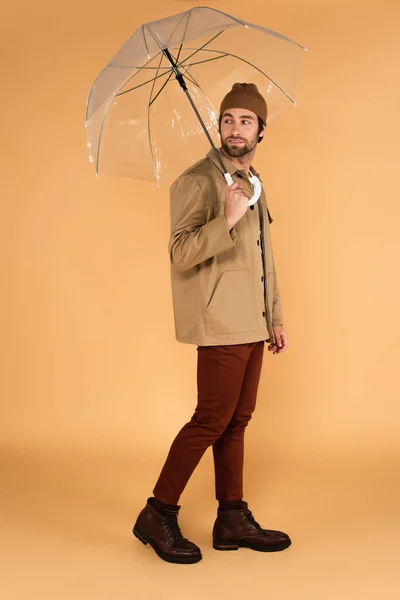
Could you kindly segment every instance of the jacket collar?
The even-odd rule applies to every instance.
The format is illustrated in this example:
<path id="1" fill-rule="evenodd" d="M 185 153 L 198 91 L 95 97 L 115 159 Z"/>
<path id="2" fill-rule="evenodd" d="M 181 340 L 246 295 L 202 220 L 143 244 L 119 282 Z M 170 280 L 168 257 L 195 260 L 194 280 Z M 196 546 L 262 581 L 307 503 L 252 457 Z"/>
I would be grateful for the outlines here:
<path id="1" fill-rule="evenodd" d="M 244 171 L 233 164 L 231 160 L 221 153 L 221 152 L 218 148 L 218 152 L 220 155 L 227 171 L 231 175 L 237 172 L 242 173 L 240 174 L 245 175 Z M 207 157 L 210 158 L 221 172 L 221 166 L 212 147 L 208 153 L 207 152 Z M 260 175 L 253 166 L 250 166 L 251 173 L 255 175 L 262 181 Z"/>

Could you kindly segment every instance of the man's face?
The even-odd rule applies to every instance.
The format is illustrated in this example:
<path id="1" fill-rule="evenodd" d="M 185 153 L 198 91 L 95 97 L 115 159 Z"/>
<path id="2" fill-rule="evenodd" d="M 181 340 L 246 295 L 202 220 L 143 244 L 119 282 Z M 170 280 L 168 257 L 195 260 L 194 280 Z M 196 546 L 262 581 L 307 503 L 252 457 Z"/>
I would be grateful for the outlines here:
<path id="1" fill-rule="evenodd" d="M 254 150 L 258 142 L 258 138 L 263 136 L 265 132 L 258 133 L 259 129 L 258 118 L 256 114 L 246 109 L 240 109 L 236 108 L 227 110 L 223 114 L 220 127 L 221 143 L 222 147 L 229 156 L 234 157 L 241 157 Z"/>

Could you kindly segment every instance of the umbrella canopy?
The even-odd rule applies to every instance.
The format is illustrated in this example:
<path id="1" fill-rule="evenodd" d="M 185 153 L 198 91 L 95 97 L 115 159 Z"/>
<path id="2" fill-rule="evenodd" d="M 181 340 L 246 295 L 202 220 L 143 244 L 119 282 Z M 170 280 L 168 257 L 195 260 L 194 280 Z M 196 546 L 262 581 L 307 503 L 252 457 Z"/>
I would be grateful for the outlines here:
<path id="1" fill-rule="evenodd" d="M 159 184 L 162 178 L 173 178 L 204 155 L 209 147 L 204 130 L 215 144 L 219 144 L 218 115 L 220 102 L 235 82 L 254 82 L 268 102 L 268 122 L 289 105 L 295 104 L 294 97 L 301 57 L 304 47 L 283 35 L 210 8 L 197 7 L 176 15 L 142 25 L 107 64 L 97 77 L 90 90 L 87 102 L 86 126 L 89 161 L 95 163 L 96 175 L 103 173 L 154 180 Z M 190 96 L 198 111 L 197 116 L 176 78 L 177 69 L 183 75 Z"/>

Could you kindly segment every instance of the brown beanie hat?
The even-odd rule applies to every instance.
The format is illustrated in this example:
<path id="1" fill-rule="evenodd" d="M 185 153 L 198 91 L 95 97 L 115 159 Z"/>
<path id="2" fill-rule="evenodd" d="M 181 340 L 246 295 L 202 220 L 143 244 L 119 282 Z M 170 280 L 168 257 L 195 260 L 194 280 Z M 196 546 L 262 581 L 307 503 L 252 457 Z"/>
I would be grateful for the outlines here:
<path id="1" fill-rule="evenodd" d="M 225 111 L 234 108 L 241 108 L 250 110 L 260 117 L 264 124 L 266 126 L 267 118 L 267 104 L 264 98 L 260 93 L 254 83 L 235 83 L 230 91 L 223 99 L 220 108 L 220 116 L 222 116 Z"/>

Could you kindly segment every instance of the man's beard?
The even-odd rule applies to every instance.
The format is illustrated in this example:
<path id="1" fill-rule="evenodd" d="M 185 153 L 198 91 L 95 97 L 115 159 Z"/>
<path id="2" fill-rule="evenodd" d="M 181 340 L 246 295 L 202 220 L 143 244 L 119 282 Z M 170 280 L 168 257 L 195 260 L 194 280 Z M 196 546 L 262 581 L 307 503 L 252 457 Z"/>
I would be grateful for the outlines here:
<path id="1" fill-rule="evenodd" d="M 221 140 L 221 145 L 224 150 L 229 156 L 234 157 L 241 157 L 253 151 L 257 144 L 257 140 L 254 140 L 254 142 L 245 142 L 241 147 L 235 147 L 229 146 L 227 142 Z"/>

